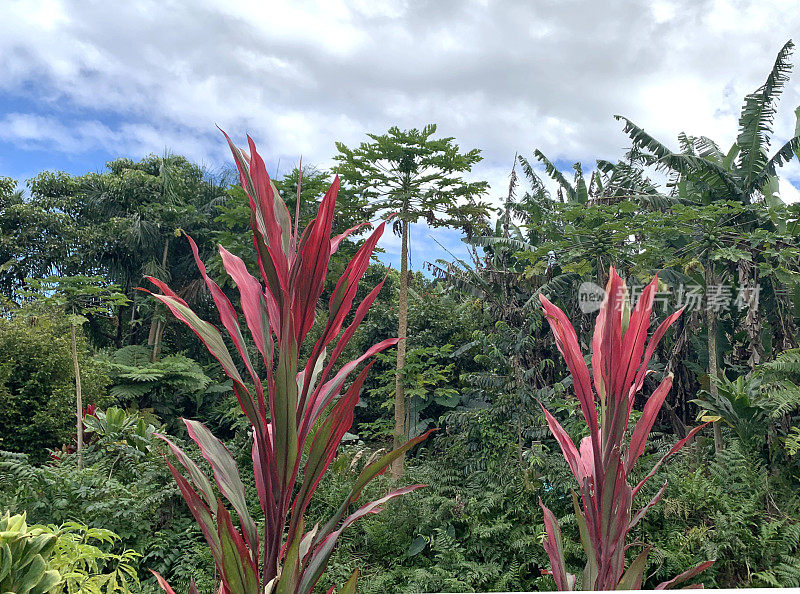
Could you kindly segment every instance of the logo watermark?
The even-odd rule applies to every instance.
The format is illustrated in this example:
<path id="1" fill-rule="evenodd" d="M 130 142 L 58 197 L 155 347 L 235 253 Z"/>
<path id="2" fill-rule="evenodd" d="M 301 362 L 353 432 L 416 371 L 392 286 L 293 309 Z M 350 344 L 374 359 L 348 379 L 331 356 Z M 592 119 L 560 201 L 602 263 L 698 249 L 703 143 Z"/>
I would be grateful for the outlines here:
<path id="1" fill-rule="evenodd" d="M 592 313 L 599 310 L 605 297 L 606 293 L 604 289 L 595 283 L 587 281 L 582 283 L 578 290 L 578 302 L 580 310 L 585 314 Z"/>
<path id="2" fill-rule="evenodd" d="M 666 312 L 670 307 L 685 308 L 687 312 L 698 311 L 706 309 L 719 313 L 733 309 L 743 310 L 758 307 L 761 287 L 757 285 L 736 287 L 724 284 L 709 285 L 706 292 L 701 284 L 680 284 L 676 287 L 654 292 L 654 311 L 661 305 L 661 311 Z M 587 315 L 599 310 L 607 292 L 594 282 L 584 282 L 579 286 L 577 298 L 580 310 Z M 630 285 L 628 289 L 631 306 L 635 304 L 646 285 Z"/>

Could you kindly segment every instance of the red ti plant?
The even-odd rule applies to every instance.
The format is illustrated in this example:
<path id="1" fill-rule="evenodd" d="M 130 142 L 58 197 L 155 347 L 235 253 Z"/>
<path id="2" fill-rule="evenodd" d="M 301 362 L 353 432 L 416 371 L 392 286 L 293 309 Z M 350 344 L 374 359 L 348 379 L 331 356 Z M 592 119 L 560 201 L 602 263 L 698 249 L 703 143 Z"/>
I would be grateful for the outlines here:
<path id="1" fill-rule="evenodd" d="M 416 484 L 394 491 L 347 514 L 367 483 L 385 470 L 393 460 L 428 436 L 420 436 L 366 466 L 337 511 L 324 525 L 304 526 L 304 514 L 345 433 L 350 429 L 359 393 L 372 363 L 367 364 L 345 389 L 348 378 L 361 363 L 398 342 L 389 338 L 368 349 L 363 355 L 336 368 L 337 360 L 379 293 L 383 281 L 356 307 L 348 325 L 344 325 L 354 303 L 358 283 L 363 276 L 386 223 L 380 223 L 347 265 L 330 298 L 326 324 L 302 368 L 298 356 L 314 321 L 331 256 L 351 230 L 332 238 L 331 233 L 339 181 L 338 176 L 321 201 L 316 218 L 300 234 L 269 176 L 252 140 L 248 137 L 250 154 L 234 145 L 226 135 L 240 174 L 240 183 L 250 199 L 253 238 L 258 256 L 260 279 L 251 275 L 240 258 L 219 247 L 224 268 L 239 290 L 242 316 L 252 339 L 252 347 L 245 340 L 236 310 L 216 282 L 209 278 L 194 241 L 188 238 L 200 272 L 219 312 L 220 320 L 246 371 L 243 378 L 217 327 L 199 318 L 165 283 L 149 277 L 161 292 L 153 295 L 197 334 L 231 380 L 241 409 L 253 426 L 252 460 L 257 494 L 263 516 L 262 531 L 250 513 L 237 465 L 226 447 L 201 423 L 184 419 L 190 437 L 195 441 L 212 470 L 217 489 L 235 513 L 239 527 L 200 468 L 168 438 L 162 436 L 186 473 L 167 463 L 210 548 L 220 580 L 220 594 L 310 593 L 324 571 L 342 530 L 361 517 L 380 511 L 386 501 L 424 486 Z M 343 590 L 355 587 L 355 573 Z"/>
<path id="2" fill-rule="evenodd" d="M 662 496 L 666 483 L 649 503 L 633 515 L 632 506 L 633 500 L 646 481 L 653 476 L 664 460 L 675 453 L 705 425 L 693 428 L 685 438 L 677 442 L 637 485 L 631 486 L 629 479 L 635 464 L 645 449 L 647 438 L 673 381 L 672 375 L 667 375 L 645 403 L 642 414 L 626 441 L 635 396 L 642 389 L 649 362 L 658 343 L 683 310 L 673 313 L 660 324 L 646 346 L 658 277 L 645 287 L 634 309 L 630 309 L 627 287 L 612 266 L 605 298 L 596 321 L 592 344 L 591 375 L 582 355 L 575 330 L 563 312 L 543 296 L 539 296 L 545 313 L 555 337 L 557 346 L 571 373 L 575 390 L 589 433 L 577 447 L 555 418 L 543 407 L 546 419 L 578 484 L 578 495 L 573 490 L 573 502 L 582 545 L 587 557 L 581 585 L 584 590 L 640 589 L 650 547 L 645 547 L 625 570 L 626 537 L 630 531 Z M 566 572 L 560 528 L 553 513 L 540 502 L 544 515 L 546 534 L 544 545 L 552 566 L 552 574 L 559 590 L 574 590 L 576 583 L 575 575 Z M 709 567 L 714 561 L 708 561 L 655 588 L 665 589 L 689 579 Z"/>

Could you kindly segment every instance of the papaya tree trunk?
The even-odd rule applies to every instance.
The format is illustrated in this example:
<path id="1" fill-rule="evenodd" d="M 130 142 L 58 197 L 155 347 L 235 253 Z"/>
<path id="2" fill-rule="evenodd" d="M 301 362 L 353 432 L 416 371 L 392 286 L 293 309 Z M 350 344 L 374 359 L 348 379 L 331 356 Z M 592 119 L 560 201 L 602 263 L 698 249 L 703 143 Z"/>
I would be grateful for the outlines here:
<path id="1" fill-rule="evenodd" d="M 719 399 L 718 387 L 714 379 L 718 378 L 717 351 L 717 317 L 716 312 L 709 299 L 710 291 L 716 281 L 711 262 L 707 262 L 705 270 L 706 309 L 707 331 L 707 340 L 709 363 L 708 373 L 709 379 L 709 392 L 711 393 L 713 402 Z M 720 421 L 713 422 L 713 429 L 715 452 L 719 453 L 723 448 L 721 425 Z"/>
<path id="2" fill-rule="evenodd" d="M 398 333 L 397 356 L 395 386 L 395 410 L 394 449 L 406 442 L 406 408 L 403 372 L 406 357 L 408 298 L 408 222 L 403 220 L 401 224 L 401 259 L 398 320 Z M 391 465 L 391 475 L 396 478 L 402 476 L 404 465 L 404 455 L 400 455 Z"/>
<path id="3" fill-rule="evenodd" d="M 83 438 L 83 418 L 82 391 L 80 371 L 77 349 L 76 326 L 74 319 L 70 326 L 71 332 L 71 347 L 75 378 L 76 402 L 76 427 L 77 441 L 76 450 L 78 457 L 78 463 L 80 469 L 83 465 L 82 460 Z M 73 316 L 75 315 L 73 309 Z"/>

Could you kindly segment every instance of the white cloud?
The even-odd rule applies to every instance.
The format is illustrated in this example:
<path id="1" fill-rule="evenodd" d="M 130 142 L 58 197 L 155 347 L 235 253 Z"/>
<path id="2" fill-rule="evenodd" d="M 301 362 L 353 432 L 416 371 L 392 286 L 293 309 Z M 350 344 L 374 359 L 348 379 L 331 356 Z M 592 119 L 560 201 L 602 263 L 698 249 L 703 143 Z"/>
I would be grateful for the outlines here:
<path id="1" fill-rule="evenodd" d="M 112 148 L 113 135 L 107 127 L 96 121 L 83 121 L 70 128 L 54 118 L 30 114 L 10 113 L 0 120 L 0 134 L 4 139 L 16 141 L 22 148 L 42 148 L 67 153 L 77 153 L 99 147 L 106 149 Z"/>
<path id="2" fill-rule="evenodd" d="M 624 114 L 674 147 L 677 133 L 705 134 L 728 146 L 734 139 L 742 96 L 761 84 L 780 46 L 800 27 L 800 13 L 791 1 L 698 0 L 629 0 L 520 3 L 497 1 L 260 1 L 201 0 L 165 3 L 147 0 L 122 3 L 6 0 L 0 9 L 0 106 L 4 94 L 29 101 L 29 108 L 0 115 L 0 131 L 19 146 L 74 153 L 100 148 L 128 152 L 161 152 L 165 146 L 194 158 L 224 162 L 227 158 L 214 123 L 241 139 L 249 131 L 260 145 L 270 166 L 298 159 L 329 165 L 336 139 L 352 145 L 364 139 L 364 132 L 382 132 L 395 123 L 406 128 L 437 121 L 443 134 L 455 136 L 463 148 L 481 147 L 486 160 L 475 173 L 493 182 L 492 197 L 504 196 L 512 155 L 540 148 L 551 158 L 590 163 L 597 158 L 616 159 L 628 143 L 612 114 Z M 794 106 L 800 104 L 800 86 L 794 82 L 787 87 L 775 127 L 778 142 L 794 131 Z M 800 183 L 800 170 L 793 168 L 783 173 L 787 179 Z M 63 119 L 62 113 L 79 114 L 77 121 Z"/>
<path id="3" fill-rule="evenodd" d="M 781 176 L 779 179 L 779 192 L 782 200 L 787 203 L 795 203 L 800 202 L 800 190 L 786 178 Z"/>

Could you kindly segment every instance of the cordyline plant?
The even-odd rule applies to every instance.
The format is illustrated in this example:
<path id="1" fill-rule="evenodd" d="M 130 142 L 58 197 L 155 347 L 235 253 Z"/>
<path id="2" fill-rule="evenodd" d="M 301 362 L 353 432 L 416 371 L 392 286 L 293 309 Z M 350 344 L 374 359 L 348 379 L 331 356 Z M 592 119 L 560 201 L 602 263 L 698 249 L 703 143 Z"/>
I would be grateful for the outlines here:
<path id="1" fill-rule="evenodd" d="M 253 237 L 258 256 L 260 280 L 250 274 L 241 259 L 219 246 L 223 266 L 239 290 L 242 314 L 257 354 L 251 352 L 240 328 L 237 312 L 216 282 L 209 278 L 194 242 L 188 237 L 198 267 L 219 312 L 221 322 L 242 361 L 248 380 L 242 378 L 218 328 L 198 317 L 176 293 L 158 279 L 147 277 L 162 291 L 154 296 L 197 334 L 231 380 L 239 405 L 253 426 L 252 462 L 258 499 L 263 515 L 262 533 L 247 507 L 244 487 L 235 460 L 223 444 L 200 422 L 184 420 L 188 431 L 212 469 L 216 487 L 234 510 L 239 528 L 202 470 L 167 437 L 163 437 L 187 474 L 166 461 L 210 548 L 220 580 L 219 594 L 309 593 L 320 579 L 342 530 L 361 517 L 378 512 L 386 501 L 424 486 L 414 485 L 398 489 L 347 514 L 366 484 L 410 448 L 427 437 L 427 433 L 367 464 L 335 514 L 324 525 L 304 526 L 304 514 L 318 485 L 335 456 L 344 434 L 350 429 L 359 394 L 372 362 L 368 364 L 345 390 L 347 379 L 362 362 L 397 343 L 397 339 L 386 339 L 367 350 L 362 356 L 335 369 L 337 361 L 384 284 L 379 283 L 357 307 L 348 326 L 344 324 L 385 223 L 380 223 L 347 265 L 329 300 L 327 322 L 303 368 L 299 368 L 299 352 L 314 322 L 330 259 L 344 238 L 358 227 L 330 238 L 339 182 L 338 175 L 320 203 L 317 216 L 301 234 L 278 193 L 252 140 L 248 137 L 249 155 L 226 136 L 239 171 L 241 185 L 250 199 Z M 354 591 L 357 571 L 341 591 Z M 256 367 L 264 367 L 267 377 L 260 377 Z M 161 577 L 157 576 L 164 590 L 172 591 Z"/>
<path id="2" fill-rule="evenodd" d="M 653 499 L 637 512 L 632 514 L 633 499 L 666 459 L 675 453 L 705 425 L 694 428 L 659 460 L 644 478 L 633 487 L 628 483 L 634 466 L 644 451 L 649 433 L 672 385 L 672 375 L 667 375 L 645 403 L 642 414 L 625 443 L 635 396 L 642 388 L 654 350 L 666 331 L 683 311 L 677 311 L 662 321 L 646 346 L 658 276 L 644 289 L 635 307 L 631 312 L 626 284 L 611 266 L 605 298 L 597 318 L 592 343 L 592 373 L 594 388 L 573 327 L 563 312 L 543 296 L 539 297 L 555 337 L 557 346 L 571 373 L 575 390 L 589 433 L 577 447 L 555 418 L 543 407 L 546 419 L 578 484 L 578 495 L 573 491 L 573 503 L 581 540 L 588 559 L 582 575 L 581 587 L 587 590 L 640 589 L 650 547 L 646 545 L 625 570 L 626 539 L 629 532 L 661 497 L 666 487 L 666 482 Z M 554 514 L 539 501 L 544 513 L 546 534 L 544 545 L 552 566 L 551 572 L 559 590 L 575 590 L 576 577 L 566 571 L 561 532 Z M 690 579 L 712 565 L 713 561 L 703 563 L 656 587 L 666 589 Z"/>

